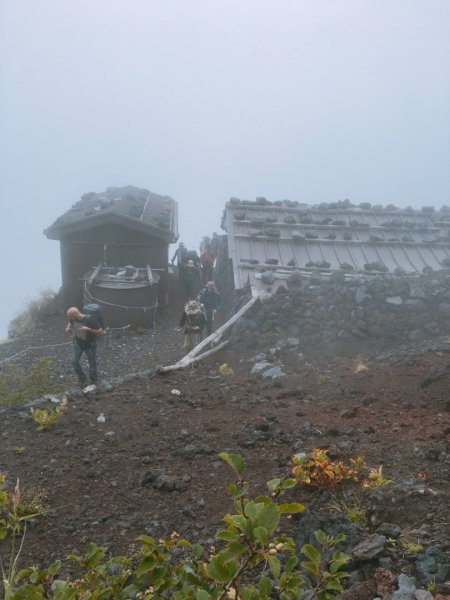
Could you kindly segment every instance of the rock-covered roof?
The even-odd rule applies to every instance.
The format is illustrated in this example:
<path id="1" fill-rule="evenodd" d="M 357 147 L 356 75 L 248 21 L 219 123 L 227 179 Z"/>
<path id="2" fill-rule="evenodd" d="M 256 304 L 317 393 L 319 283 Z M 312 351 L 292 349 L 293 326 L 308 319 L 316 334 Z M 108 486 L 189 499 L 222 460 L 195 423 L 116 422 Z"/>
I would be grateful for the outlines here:
<path id="1" fill-rule="evenodd" d="M 257 289 L 272 281 L 276 285 L 277 280 L 287 279 L 293 271 L 312 272 L 318 270 L 325 274 L 339 271 L 354 275 L 386 274 L 391 275 L 426 273 L 443 269 L 450 266 L 450 208 L 445 206 L 438 210 L 431 206 L 416 210 L 411 208 L 401 209 L 392 205 L 385 206 L 366 203 L 355 205 L 347 200 L 316 205 L 309 205 L 287 200 L 271 202 L 264 198 L 257 198 L 255 202 L 231 198 L 226 205 L 221 225 L 228 234 L 228 253 L 233 262 L 235 285 L 238 290 L 249 283 Z"/>
<path id="2" fill-rule="evenodd" d="M 108 222 L 119 222 L 132 229 L 136 229 L 161 236 L 172 242 L 178 238 L 177 204 L 172 198 L 156 194 L 146 189 L 129 186 L 118 188 L 108 188 L 102 193 L 89 192 L 85 195 L 43 232 L 49 239 L 60 239 L 69 233 Z"/>

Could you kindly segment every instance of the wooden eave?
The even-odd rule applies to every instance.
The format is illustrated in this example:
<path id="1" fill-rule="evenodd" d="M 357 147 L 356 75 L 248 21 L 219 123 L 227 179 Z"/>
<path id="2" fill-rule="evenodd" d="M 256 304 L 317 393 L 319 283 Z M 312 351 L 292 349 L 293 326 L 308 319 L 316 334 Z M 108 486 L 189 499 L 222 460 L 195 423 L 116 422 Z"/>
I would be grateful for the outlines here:
<path id="1" fill-rule="evenodd" d="M 56 240 L 60 240 L 76 232 L 95 228 L 104 225 L 115 224 L 131 230 L 140 232 L 152 237 L 156 237 L 167 243 L 174 243 L 177 239 L 175 233 L 168 229 L 145 223 L 136 218 L 128 217 L 112 212 L 104 214 L 93 215 L 81 220 L 53 225 L 46 229 L 44 233 L 48 239 Z"/>

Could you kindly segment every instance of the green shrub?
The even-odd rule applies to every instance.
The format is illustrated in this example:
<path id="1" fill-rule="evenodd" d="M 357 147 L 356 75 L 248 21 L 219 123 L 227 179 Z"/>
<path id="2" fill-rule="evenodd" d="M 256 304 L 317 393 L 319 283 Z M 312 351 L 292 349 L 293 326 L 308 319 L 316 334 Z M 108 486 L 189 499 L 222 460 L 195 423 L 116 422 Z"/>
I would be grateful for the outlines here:
<path id="1" fill-rule="evenodd" d="M 268 600 L 275 597 L 281 600 L 295 600 L 308 590 L 316 600 L 332 600 L 337 592 L 342 591 L 341 580 L 349 575 L 341 570 L 351 558 L 334 548 L 345 536 L 330 537 L 320 530 L 316 532 L 316 544 L 305 544 L 300 551 L 306 560 L 300 563 L 294 539 L 279 533 L 280 520 L 291 514 L 304 511 L 303 505 L 296 503 L 278 503 L 278 497 L 293 487 L 293 480 L 277 480 L 275 494 L 273 481 L 268 485 L 271 496 L 249 497 L 249 483 L 244 479 L 245 463 L 238 455 L 222 453 L 221 458 L 230 465 L 236 476 L 236 481 L 227 487 L 234 506 L 233 514 L 226 514 L 223 519 L 224 526 L 216 535 L 217 547 L 206 548 L 181 539 L 175 531 L 168 539 L 155 540 L 149 536 L 140 536 L 141 548 L 137 557 L 108 557 L 106 549 L 91 543 L 85 556 L 70 555 L 67 559 L 76 563 L 80 574 L 77 579 L 65 580 L 57 579 L 62 563 L 57 561 L 44 570 L 33 567 L 18 572 L 13 569 L 9 578 L 4 578 L 5 596 L 6 600 L 31 600 L 45 598 L 55 600 L 99 599 L 107 600 L 146 599 L 165 600 Z"/>
<path id="2" fill-rule="evenodd" d="M 0 372 L 0 405 L 7 405 L 24 402 L 31 399 L 36 398 L 48 393 L 57 393 L 62 391 L 62 387 L 53 382 L 51 376 L 51 359 L 48 357 L 42 357 L 36 361 L 28 375 L 23 370 L 12 364 L 5 364 Z"/>
<path id="3" fill-rule="evenodd" d="M 59 296 L 52 291 L 48 289 L 41 292 L 39 297 L 33 300 L 29 301 L 24 310 L 11 320 L 8 329 L 8 338 L 18 338 L 28 335 L 34 331 L 42 320 L 55 315 L 60 312 L 58 297 Z"/>

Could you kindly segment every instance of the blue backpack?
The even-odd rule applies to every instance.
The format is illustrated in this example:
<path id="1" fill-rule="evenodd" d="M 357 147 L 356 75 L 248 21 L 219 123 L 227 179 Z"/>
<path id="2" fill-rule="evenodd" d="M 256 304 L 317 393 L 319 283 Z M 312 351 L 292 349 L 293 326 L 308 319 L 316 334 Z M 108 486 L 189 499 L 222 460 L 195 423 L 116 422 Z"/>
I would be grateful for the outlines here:
<path id="1" fill-rule="evenodd" d="M 102 329 L 104 329 L 104 321 L 103 316 L 101 312 L 101 308 L 98 304 L 94 303 L 91 303 L 84 305 L 82 310 L 84 314 L 94 317 L 97 321 Z"/>

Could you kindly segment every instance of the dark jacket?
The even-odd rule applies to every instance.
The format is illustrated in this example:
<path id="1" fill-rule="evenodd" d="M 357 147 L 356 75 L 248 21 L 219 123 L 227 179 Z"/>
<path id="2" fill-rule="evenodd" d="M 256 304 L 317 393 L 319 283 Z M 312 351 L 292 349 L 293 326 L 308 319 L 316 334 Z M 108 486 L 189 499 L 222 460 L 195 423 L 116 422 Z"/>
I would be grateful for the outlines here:
<path id="1" fill-rule="evenodd" d="M 212 291 L 208 291 L 208 287 L 203 287 L 199 293 L 197 299 L 200 303 L 204 305 L 206 311 L 214 310 L 219 308 L 221 304 L 221 298 L 219 293 L 216 288 L 212 288 Z"/>
<path id="2" fill-rule="evenodd" d="M 172 258 L 171 263 L 173 264 L 176 258 L 177 260 L 177 266 L 184 265 L 187 260 L 187 257 L 188 251 L 186 247 L 178 247 L 175 252 Z"/>
<path id="3" fill-rule="evenodd" d="M 204 328 L 206 324 L 206 317 L 204 312 L 200 311 L 194 314 L 187 314 L 186 311 L 183 311 L 179 326 L 184 328 L 184 333 L 190 333 L 197 330 L 200 334 Z M 198 327 L 198 330 L 193 329 L 193 327 Z"/>

